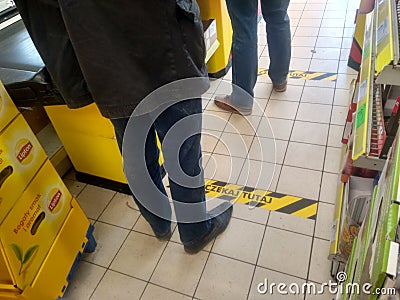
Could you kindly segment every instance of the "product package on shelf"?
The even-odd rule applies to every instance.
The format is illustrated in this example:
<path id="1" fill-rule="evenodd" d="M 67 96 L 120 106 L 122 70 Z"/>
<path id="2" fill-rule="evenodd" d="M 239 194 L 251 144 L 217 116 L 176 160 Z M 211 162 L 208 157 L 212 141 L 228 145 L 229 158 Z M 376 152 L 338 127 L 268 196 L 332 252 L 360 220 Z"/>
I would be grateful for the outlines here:
<path id="1" fill-rule="evenodd" d="M 395 0 L 382 0 L 378 1 L 375 1 L 375 11 L 377 12 L 376 37 L 376 62 L 375 71 L 377 74 L 376 82 L 384 84 L 400 85 L 399 54 L 399 3 Z"/>
<path id="2" fill-rule="evenodd" d="M 0 133 L 4 128 L 4 127 L 10 123 L 18 114 L 19 113 L 17 109 L 6 91 L 1 81 L 0 82 Z"/>
<path id="3" fill-rule="evenodd" d="M 6 255 L 18 287 L 23 290 L 27 284 L 32 282 L 56 237 L 68 214 L 71 208 L 71 204 L 72 196 L 58 175 L 51 163 L 47 161 L 26 189 L 19 200 L 0 226 L 0 241 Z"/>
<path id="4" fill-rule="evenodd" d="M 344 216 L 343 223 L 339 239 L 339 251 L 346 261 L 349 257 L 353 246 L 354 239 L 358 234 L 361 226 L 369 209 L 371 199 L 373 190 L 374 178 L 364 178 L 351 176 L 346 187 L 348 191 L 348 198 L 346 199 L 346 208 Z"/>
<path id="5" fill-rule="evenodd" d="M 38 171 L 47 158 L 46 154 L 34 134 L 30 129 L 22 115 L 20 115 L 0 133 L 0 225 L 21 195 L 23 191 Z"/>

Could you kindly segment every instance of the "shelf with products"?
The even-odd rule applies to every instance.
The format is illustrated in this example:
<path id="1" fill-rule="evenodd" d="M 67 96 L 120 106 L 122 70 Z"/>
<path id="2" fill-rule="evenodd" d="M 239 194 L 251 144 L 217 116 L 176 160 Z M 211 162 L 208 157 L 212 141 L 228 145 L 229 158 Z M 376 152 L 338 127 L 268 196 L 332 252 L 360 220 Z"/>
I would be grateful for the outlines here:
<path id="1" fill-rule="evenodd" d="M 375 11 L 377 12 L 376 21 L 376 62 L 375 71 L 377 75 L 376 82 L 382 84 L 400 85 L 400 80 L 399 33 L 399 29 L 400 3 L 396 3 L 396 0 L 380 0 L 375 2 Z"/>

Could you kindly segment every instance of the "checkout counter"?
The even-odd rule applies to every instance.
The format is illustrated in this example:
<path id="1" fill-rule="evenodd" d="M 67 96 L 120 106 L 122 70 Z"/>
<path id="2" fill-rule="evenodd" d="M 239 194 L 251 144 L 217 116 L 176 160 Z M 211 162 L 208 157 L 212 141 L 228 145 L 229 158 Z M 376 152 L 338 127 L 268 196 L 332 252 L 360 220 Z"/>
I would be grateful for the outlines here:
<path id="1" fill-rule="evenodd" d="M 44 107 L 51 124 L 45 131 L 53 135 L 52 139 L 44 136 L 43 141 L 50 141 L 52 148 L 50 157 L 54 156 L 54 164 L 58 165 L 58 170 L 61 175 L 68 169 L 69 159 L 76 172 L 77 180 L 122 192 L 128 193 L 129 191 L 122 168 L 122 160 L 115 137 L 113 126 L 109 120 L 101 116 L 99 111 L 94 104 L 78 109 L 68 109 L 54 85 L 21 20 L 17 21 L 0 30 L 0 78 L 17 107 Z M 225 75 L 230 66 L 230 52 L 232 32 L 229 18 L 224 0 L 198 0 L 203 20 L 214 20 L 205 26 L 206 43 L 208 47 L 207 64 L 211 77 L 220 77 Z M 53 142 L 59 139 L 60 142 Z M 17 14 L 14 18 L 18 18 Z"/>

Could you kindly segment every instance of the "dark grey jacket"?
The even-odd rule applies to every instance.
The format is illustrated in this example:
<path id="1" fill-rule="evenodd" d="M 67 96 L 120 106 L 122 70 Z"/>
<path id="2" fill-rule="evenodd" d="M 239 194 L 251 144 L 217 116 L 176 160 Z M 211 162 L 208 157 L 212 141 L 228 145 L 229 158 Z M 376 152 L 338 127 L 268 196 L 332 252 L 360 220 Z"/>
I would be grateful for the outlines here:
<path id="1" fill-rule="evenodd" d="M 128 117 L 143 98 L 158 87 L 178 79 L 193 77 L 206 76 L 207 72 L 204 62 L 205 54 L 202 25 L 196 0 L 43 0 L 16 0 L 17 7 L 32 39 L 53 79 L 70 108 L 79 108 L 95 101 L 104 116 L 110 118 Z M 203 92 L 208 88 L 204 85 Z"/>

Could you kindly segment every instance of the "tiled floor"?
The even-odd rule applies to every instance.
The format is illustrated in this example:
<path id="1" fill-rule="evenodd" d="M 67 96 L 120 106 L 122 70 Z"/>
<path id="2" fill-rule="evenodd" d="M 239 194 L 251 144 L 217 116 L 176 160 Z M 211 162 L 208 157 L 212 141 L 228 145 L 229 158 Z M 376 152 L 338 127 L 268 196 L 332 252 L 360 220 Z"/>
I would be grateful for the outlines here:
<path id="1" fill-rule="evenodd" d="M 72 174 L 68 175 L 65 181 L 95 226 L 95 236 L 99 245 L 94 253 L 85 255 L 78 268 L 76 276 L 66 295 L 66 300 L 153 299 L 283 299 L 333 299 L 331 295 L 312 296 L 298 295 L 260 295 L 256 286 L 267 278 L 269 282 L 302 284 L 306 282 L 324 283 L 329 279 L 330 263 L 327 258 L 340 152 L 340 139 L 346 114 L 349 84 L 356 74 L 346 66 L 354 26 L 353 21 L 358 1 L 344 0 L 291 0 L 289 12 L 291 17 L 293 44 L 291 69 L 295 70 L 339 73 L 337 82 L 290 79 L 286 93 L 274 93 L 268 77 L 260 76 L 255 89 L 256 105 L 253 115 L 249 119 L 251 126 L 242 117 L 221 111 L 210 100 L 214 95 L 229 92 L 231 73 L 227 74 L 223 80 L 213 81 L 203 103 L 205 109 L 203 146 L 206 177 L 267 189 L 270 181 L 270 190 L 320 201 L 316 221 L 265 210 L 260 208 L 252 209 L 239 204 L 234 206 L 234 216 L 228 229 L 202 252 L 193 256 L 185 254 L 176 229 L 170 242 L 161 242 L 154 238 L 151 229 L 141 216 L 130 197 L 110 191 L 76 182 Z M 262 20 L 259 25 L 259 47 L 260 67 L 268 68 L 268 50 L 266 46 L 265 24 Z M 274 136 L 276 140 L 275 156 L 260 150 L 270 146 Z M 270 178 L 260 183 L 255 176 L 261 173 L 262 178 Z M 270 123 L 274 133 L 267 128 Z M 260 117 L 265 113 L 268 118 Z"/>

